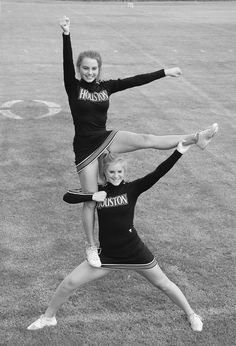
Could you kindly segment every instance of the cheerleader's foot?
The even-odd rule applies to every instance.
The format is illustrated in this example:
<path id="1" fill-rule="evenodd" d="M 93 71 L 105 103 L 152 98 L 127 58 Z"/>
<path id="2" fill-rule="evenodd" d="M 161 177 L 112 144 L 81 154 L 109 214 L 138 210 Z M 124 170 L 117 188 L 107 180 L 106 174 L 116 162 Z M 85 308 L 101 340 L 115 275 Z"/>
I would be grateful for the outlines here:
<path id="1" fill-rule="evenodd" d="M 26 328 L 29 330 L 36 330 L 41 329 L 47 326 L 55 326 L 57 325 L 57 321 L 54 315 L 52 318 L 51 318 L 44 316 L 46 315 L 41 315 L 39 318 Z"/>
<path id="2" fill-rule="evenodd" d="M 197 132 L 197 140 L 196 145 L 203 150 L 204 150 L 211 141 L 215 135 L 218 131 L 219 127 L 217 123 L 215 123 L 211 125 L 211 126 L 204 130 Z"/>
<path id="3" fill-rule="evenodd" d="M 202 320 L 200 316 L 193 312 L 193 313 L 188 316 L 188 320 L 193 331 L 201 332 L 203 328 L 203 324 Z"/>
<path id="4" fill-rule="evenodd" d="M 98 253 L 98 248 L 95 246 L 91 245 L 87 247 L 86 250 L 87 259 L 90 265 L 97 268 L 101 267 L 101 262 Z"/>

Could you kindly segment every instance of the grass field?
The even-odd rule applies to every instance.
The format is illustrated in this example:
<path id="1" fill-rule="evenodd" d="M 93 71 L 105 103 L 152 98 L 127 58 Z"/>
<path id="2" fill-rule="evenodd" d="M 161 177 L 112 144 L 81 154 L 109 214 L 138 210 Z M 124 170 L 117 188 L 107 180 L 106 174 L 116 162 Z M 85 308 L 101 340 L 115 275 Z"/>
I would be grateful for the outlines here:
<path id="1" fill-rule="evenodd" d="M 1 1 L 0 44 L 1 57 L 0 74 L 1 85 L 0 106 L 0 167 L 1 215 L 0 219 L 1 249 L 1 301 L 0 346 L 66 346 L 115 345 L 134 346 L 138 345 L 159 346 L 232 346 L 236 344 L 235 237 L 235 152 L 236 18 L 236 2 L 177 2 L 135 3 L 134 8 L 128 8 L 126 3 L 109 2 L 17 1 Z M 159 184 L 140 198 L 137 208 L 135 223 L 141 237 L 155 254 L 160 265 L 170 278 L 179 285 L 193 306 L 204 319 L 204 330 L 201 334 L 192 333 L 182 312 L 161 293 L 153 288 L 134 272 L 118 271 L 76 292 L 58 312 L 58 327 L 34 332 L 27 331 L 26 327 L 44 311 L 57 285 L 84 257 L 84 239 L 81 218 L 81 207 L 68 206 L 61 199 L 67 188 L 78 187 L 79 183 L 73 163 L 74 158 L 72 150 L 73 127 L 62 78 L 62 46 L 59 19 L 65 14 L 70 17 L 72 42 L 75 58 L 81 50 L 92 48 L 100 51 L 104 59 L 103 78 L 118 78 L 168 67 L 181 66 L 184 75 L 179 79 L 168 78 L 112 96 L 109 114 L 108 128 L 160 134 L 189 133 L 217 121 L 220 126 L 219 134 L 204 152 L 194 147 Z M 130 179 L 143 175 L 151 170 L 167 156 L 168 152 L 149 150 L 128 155 L 130 163 Z M 51 112 L 58 108 L 59 114 L 43 117 L 49 110 L 46 102 L 54 102 L 50 107 Z"/>

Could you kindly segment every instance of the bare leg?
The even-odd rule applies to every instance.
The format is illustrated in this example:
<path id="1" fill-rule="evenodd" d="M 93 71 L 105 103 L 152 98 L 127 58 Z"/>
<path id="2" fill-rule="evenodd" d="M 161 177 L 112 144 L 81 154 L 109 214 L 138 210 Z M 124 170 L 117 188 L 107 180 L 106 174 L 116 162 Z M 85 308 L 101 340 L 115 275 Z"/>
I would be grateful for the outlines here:
<path id="1" fill-rule="evenodd" d="M 138 271 L 138 273 L 144 277 L 152 284 L 156 287 L 163 291 L 167 296 L 185 312 L 187 316 L 189 316 L 194 313 L 193 309 L 192 309 L 182 291 L 166 276 L 158 265 L 156 265 L 156 266 L 150 269 Z"/>
<path id="2" fill-rule="evenodd" d="M 192 134 L 184 135 L 175 135 L 159 136 L 148 134 L 137 134 L 132 132 L 124 131 L 119 131 L 113 141 L 109 147 L 109 151 L 115 153 L 120 153 L 129 152 L 141 149 L 153 148 L 154 149 L 167 150 L 173 148 L 177 146 L 179 142 L 185 140 L 192 144 L 196 143 L 197 138 L 196 133 Z"/>
<path id="3" fill-rule="evenodd" d="M 97 178 L 98 180 L 98 162 L 97 160 L 92 163 L 83 169 L 79 174 L 80 181 L 83 192 L 93 193 L 97 191 L 98 191 Z M 84 229 L 85 231 L 88 244 L 95 246 L 96 244 L 94 237 L 94 229 L 95 211 L 95 207 L 96 203 L 94 202 L 86 202 L 83 206 L 82 216 Z"/>
<path id="4" fill-rule="evenodd" d="M 57 311 L 60 307 L 69 297 L 77 288 L 87 283 L 97 279 L 101 278 L 109 273 L 110 271 L 109 269 L 95 268 L 89 265 L 87 261 L 84 261 L 69 274 L 61 283 L 56 290 L 54 294 L 44 315 L 47 317 L 51 317 L 55 316 Z"/>

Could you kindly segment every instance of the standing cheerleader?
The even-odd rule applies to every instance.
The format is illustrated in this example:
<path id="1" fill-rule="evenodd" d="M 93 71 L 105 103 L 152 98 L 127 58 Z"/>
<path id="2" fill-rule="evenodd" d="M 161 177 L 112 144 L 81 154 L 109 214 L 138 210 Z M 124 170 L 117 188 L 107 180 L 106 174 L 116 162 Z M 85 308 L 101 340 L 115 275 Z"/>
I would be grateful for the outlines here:
<path id="1" fill-rule="evenodd" d="M 64 201 L 72 204 L 91 201 L 97 201 L 97 210 L 99 226 L 99 238 L 101 249 L 100 257 L 101 263 L 101 268 L 96 268 L 88 263 L 88 261 L 84 261 L 67 276 L 58 287 L 51 300 L 48 307 L 43 315 L 29 326 L 27 330 L 37 330 L 49 326 L 57 325 L 56 314 L 61 305 L 68 299 L 73 292 L 84 284 L 103 277 L 115 269 L 121 269 L 134 270 L 156 287 L 163 291 L 167 296 L 185 312 L 188 321 L 192 329 L 199 332 L 202 330 L 203 324 L 200 316 L 197 315 L 178 286 L 171 281 L 162 271 L 152 253 L 139 237 L 133 222 L 136 202 L 139 196 L 150 188 L 172 168 L 185 152 L 189 149 L 190 145 L 187 146 L 180 142 L 173 154 L 158 166 L 154 171 L 139 179 L 129 182 L 125 181 L 126 164 L 120 157 L 109 154 L 102 154 L 103 167 L 103 171 L 106 182 L 104 186 L 99 186 L 99 191 L 92 194 L 81 193 L 76 190 L 69 190 L 64 196 Z"/>

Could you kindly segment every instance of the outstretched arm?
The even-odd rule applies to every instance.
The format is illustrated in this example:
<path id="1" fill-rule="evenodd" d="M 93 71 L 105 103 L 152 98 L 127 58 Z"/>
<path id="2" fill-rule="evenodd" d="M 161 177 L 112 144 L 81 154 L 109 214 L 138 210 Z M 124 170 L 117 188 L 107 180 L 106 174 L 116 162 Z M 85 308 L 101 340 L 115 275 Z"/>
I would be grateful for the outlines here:
<path id="1" fill-rule="evenodd" d="M 67 16 L 63 16 L 63 17 L 60 21 L 60 25 L 62 29 L 64 34 L 67 35 L 71 34 L 70 33 L 70 20 Z"/>
<path id="2" fill-rule="evenodd" d="M 138 179 L 133 182 L 135 184 L 136 190 L 138 195 L 147 190 L 151 187 L 165 175 L 176 163 L 183 154 L 189 149 L 191 145 L 184 146 L 184 142 L 180 142 L 178 145 L 176 150 L 152 172 L 142 178 Z"/>
<path id="3" fill-rule="evenodd" d="M 99 191 L 92 194 L 87 194 L 78 189 L 73 189 L 75 190 L 68 190 L 66 194 L 63 196 L 63 200 L 68 203 L 71 204 L 77 204 L 79 203 L 91 201 L 102 202 L 105 200 L 106 196 L 107 195 L 105 191 Z"/>
<path id="4" fill-rule="evenodd" d="M 179 67 L 176 67 L 168 69 L 163 69 L 150 73 L 142 74 L 127 78 L 107 81 L 107 88 L 109 89 L 109 93 L 111 94 L 120 91 L 130 88 L 140 86 L 146 84 L 147 84 L 161 78 L 168 76 L 175 77 L 179 77 L 182 73 Z"/>
<path id="5" fill-rule="evenodd" d="M 63 63 L 64 79 L 64 83 L 67 94 L 70 95 L 72 92 L 76 90 L 76 84 L 75 71 L 74 67 L 72 50 L 70 36 L 70 21 L 68 17 L 64 16 L 60 22 L 60 25 L 62 29 L 63 33 Z"/>

